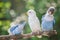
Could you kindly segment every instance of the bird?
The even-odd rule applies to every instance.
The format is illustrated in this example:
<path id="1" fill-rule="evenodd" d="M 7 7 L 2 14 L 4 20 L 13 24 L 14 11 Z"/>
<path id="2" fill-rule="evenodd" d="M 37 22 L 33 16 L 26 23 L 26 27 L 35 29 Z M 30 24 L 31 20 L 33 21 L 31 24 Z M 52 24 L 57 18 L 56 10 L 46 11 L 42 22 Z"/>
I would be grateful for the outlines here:
<path id="1" fill-rule="evenodd" d="M 15 21 L 10 24 L 10 28 L 8 30 L 9 35 L 16 35 L 21 34 L 26 23 L 25 21 L 20 21 L 22 22 L 18 23 L 20 20 L 17 19 L 19 19 L 18 17 Z"/>
<path id="2" fill-rule="evenodd" d="M 28 23 L 32 32 L 32 34 L 37 33 L 39 34 L 40 30 L 41 32 L 40 22 L 37 16 L 36 17 L 36 12 L 32 9 L 31 9 L 27 11 L 28 19 Z M 39 36 L 37 36 L 38 38 L 39 38 Z M 40 39 L 41 37 L 40 35 Z"/>
<path id="3" fill-rule="evenodd" d="M 49 31 L 53 31 L 53 28 L 55 24 L 55 20 L 54 15 L 55 7 L 51 6 L 52 7 L 49 7 L 45 15 L 42 16 L 42 23 L 41 24 L 43 33 L 45 30 L 45 32 Z"/>

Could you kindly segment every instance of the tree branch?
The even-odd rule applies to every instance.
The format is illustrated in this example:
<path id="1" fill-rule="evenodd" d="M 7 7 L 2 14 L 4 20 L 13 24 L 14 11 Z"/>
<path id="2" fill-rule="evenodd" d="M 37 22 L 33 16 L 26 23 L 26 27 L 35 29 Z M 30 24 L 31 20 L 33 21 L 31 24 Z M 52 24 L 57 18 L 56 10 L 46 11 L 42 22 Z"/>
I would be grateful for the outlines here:
<path id="1" fill-rule="evenodd" d="M 45 32 L 41 32 L 43 33 L 39 32 L 42 34 L 36 34 L 38 33 L 33 34 L 31 33 L 18 35 L 0 35 L 0 40 L 4 40 L 13 39 L 17 40 L 16 39 L 26 38 L 30 38 L 36 35 L 48 36 L 55 35 L 58 33 L 56 31 L 52 31 L 48 32 L 49 31 Z"/>

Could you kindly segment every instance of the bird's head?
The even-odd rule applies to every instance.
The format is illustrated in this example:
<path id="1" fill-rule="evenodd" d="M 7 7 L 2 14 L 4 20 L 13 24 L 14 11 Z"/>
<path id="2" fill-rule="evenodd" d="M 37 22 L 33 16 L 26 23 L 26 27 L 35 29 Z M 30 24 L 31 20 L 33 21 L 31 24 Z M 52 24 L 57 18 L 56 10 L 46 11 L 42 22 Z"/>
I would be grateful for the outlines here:
<path id="1" fill-rule="evenodd" d="M 21 17 L 19 16 L 13 21 L 15 25 L 16 24 L 19 24 L 21 20 Z"/>
<path id="2" fill-rule="evenodd" d="M 55 9 L 54 7 L 50 7 L 48 10 L 48 13 L 51 15 L 54 13 Z"/>
<path id="3" fill-rule="evenodd" d="M 30 16 L 35 16 L 36 14 L 36 13 L 33 9 L 29 9 L 31 10 L 28 10 L 27 15 Z"/>

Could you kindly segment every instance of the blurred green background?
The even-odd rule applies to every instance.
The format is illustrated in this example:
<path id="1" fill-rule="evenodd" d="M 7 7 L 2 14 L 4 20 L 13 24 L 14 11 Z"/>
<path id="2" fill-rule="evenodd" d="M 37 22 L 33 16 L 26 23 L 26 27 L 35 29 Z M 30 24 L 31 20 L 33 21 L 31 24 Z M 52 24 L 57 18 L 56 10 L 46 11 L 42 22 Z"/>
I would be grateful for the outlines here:
<path id="1" fill-rule="evenodd" d="M 56 29 L 58 33 L 56 36 L 50 38 L 46 37 L 39 38 L 35 37 L 27 39 L 19 39 L 22 40 L 60 40 L 60 0 L 0 0 L 0 35 L 8 35 L 8 32 L 7 31 L 10 26 L 10 23 L 18 16 L 25 13 L 30 9 L 34 9 L 36 11 L 37 15 L 37 16 L 41 22 L 41 19 L 42 15 L 46 13 L 47 9 L 51 6 L 57 7 L 56 8 L 56 10 L 54 15 L 55 17 L 56 23 L 54 27 L 54 29 Z M 30 29 L 28 24 L 29 23 L 27 23 L 24 29 L 24 33 L 28 33 L 32 31 Z"/>

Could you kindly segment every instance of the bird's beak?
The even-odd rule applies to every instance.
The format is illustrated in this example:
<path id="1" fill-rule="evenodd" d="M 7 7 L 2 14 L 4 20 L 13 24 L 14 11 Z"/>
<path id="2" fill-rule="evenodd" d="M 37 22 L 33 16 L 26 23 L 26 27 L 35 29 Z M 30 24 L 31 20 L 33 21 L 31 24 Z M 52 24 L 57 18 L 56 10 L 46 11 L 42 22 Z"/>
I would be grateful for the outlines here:
<path id="1" fill-rule="evenodd" d="M 28 16 L 28 13 L 26 13 L 26 16 Z"/>

